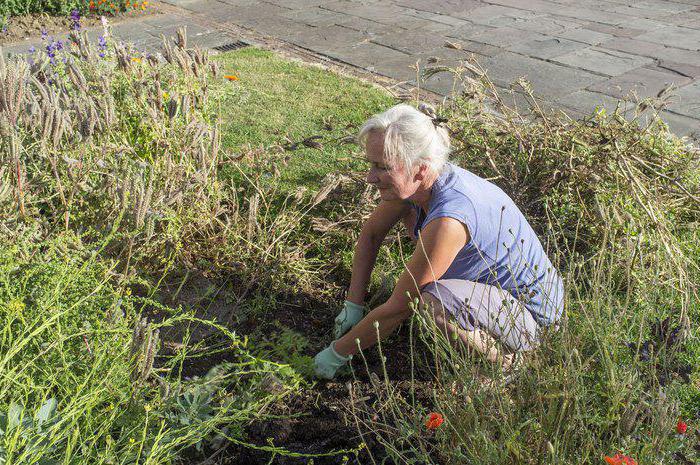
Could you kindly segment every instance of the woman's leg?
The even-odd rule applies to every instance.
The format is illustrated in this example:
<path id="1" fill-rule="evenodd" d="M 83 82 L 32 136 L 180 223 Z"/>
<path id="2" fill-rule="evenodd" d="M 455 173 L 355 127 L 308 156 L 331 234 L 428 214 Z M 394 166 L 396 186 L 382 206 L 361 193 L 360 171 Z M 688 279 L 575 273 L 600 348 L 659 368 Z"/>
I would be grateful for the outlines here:
<path id="1" fill-rule="evenodd" d="M 499 347 L 498 341 L 488 333 L 480 329 L 476 328 L 469 330 L 464 329 L 452 322 L 443 305 L 438 299 L 428 292 L 423 292 L 421 296 L 428 310 L 428 314 L 431 314 L 437 326 L 450 342 L 454 341 L 469 349 L 475 350 L 486 358 L 489 362 L 500 365 L 504 369 L 508 369 L 512 364 L 515 359 L 515 353 L 507 353 Z"/>

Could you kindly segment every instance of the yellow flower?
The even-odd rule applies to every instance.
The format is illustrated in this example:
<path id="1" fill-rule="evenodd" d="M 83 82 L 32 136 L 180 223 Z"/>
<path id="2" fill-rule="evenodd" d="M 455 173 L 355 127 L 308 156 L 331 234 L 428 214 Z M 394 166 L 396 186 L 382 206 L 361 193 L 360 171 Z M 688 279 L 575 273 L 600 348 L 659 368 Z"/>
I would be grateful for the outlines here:
<path id="1" fill-rule="evenodd" d="M 166 92 L 163 92 L 162 96 L 167 99 L 169 96 L 170 95 Z"/>
<path id="2" fill-rule="evenodd" d="M 143 60 L 141 58 L 137 57 L 132 57 L 131 60 L 133 62 L 139 63 Z"/>

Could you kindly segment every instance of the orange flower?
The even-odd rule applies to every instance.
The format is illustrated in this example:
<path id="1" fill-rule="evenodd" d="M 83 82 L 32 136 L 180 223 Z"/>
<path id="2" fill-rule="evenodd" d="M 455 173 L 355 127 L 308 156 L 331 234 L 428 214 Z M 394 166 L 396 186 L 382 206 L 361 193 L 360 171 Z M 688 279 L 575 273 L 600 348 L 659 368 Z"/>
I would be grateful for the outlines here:
<path id="1" fill-rule="evenodd" d="M 224 78 L 230 81 L 236 81 L 240 79 L 235 75 L 224 75 Z"/>
<path id="2" fill-rule="evenodd" d="M 604 458 L 606 462 L 610 465 L 637 465 L 636 461 L 630 457 L 619 452 L 613 457 L 605 456 Z"/>
<path id="3" fill-rule="evenodd" d="M 114 3 L 110 3 L 110 6 L 113 10 L 115 8 L 115 4 Z"/>
<path id="4" fill-rule="evenodd" d="M 428 430 L 434 430 L 441 426 L 444 421 L 443 416 L 439 413 L 431 412 L 427 420 L 426 421 L 425 425 Z"/>
<path id="5" fill-rule="evenodd" d="M 685 434 L 687 431 L 687 427 L 688 425 L 681 419 L 680 418 L 676 426 L 676 430 L 678 434 Z"/>
<path id="6" fill-rule="evenodd" d="M 96 8 L 95 7 L 95 5 L 94 1 L 91 0 L 89 4 L 89 8 L 92 9 Z"/>

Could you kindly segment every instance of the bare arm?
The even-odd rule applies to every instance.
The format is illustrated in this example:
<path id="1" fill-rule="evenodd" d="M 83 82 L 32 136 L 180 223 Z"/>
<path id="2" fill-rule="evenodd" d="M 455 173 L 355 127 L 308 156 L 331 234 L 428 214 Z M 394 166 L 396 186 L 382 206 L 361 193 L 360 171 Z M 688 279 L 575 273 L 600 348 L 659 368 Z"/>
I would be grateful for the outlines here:
<path id="1" fill-rule="evenodd" d="M 364 224 L 354 251 L 351 281 L 346 299 L 361 306 L 365 299 L 370 278 L 379 250 L 384 239 L 393 226 L 411 210 L 410 204 L 402 201 L 382 201 Z"/>
<path id="2" fill-rule="evenodd" d="M 392 332 L 407 318 L 411 315 L 410 301 L 419 296 L 420 290 L 423 286 L 440 278 L 447 270 L 460 250 L 469 241 L 469 234 L 466 226 L 453 218 L 439 218 L 432 221 L 425 227 L 415 251 L 398 281 L 392 295 L 387 302 L 374 309 L 350 331 L 335 342 L 335 350 L 342 355 L 348 355 L 356 353 L 358 349 L 355 340 L 359 338 L 362 349 L 377 343 L 377 332 L 373 324 L 379 321 L 379 337 L 383 338 Z"/>

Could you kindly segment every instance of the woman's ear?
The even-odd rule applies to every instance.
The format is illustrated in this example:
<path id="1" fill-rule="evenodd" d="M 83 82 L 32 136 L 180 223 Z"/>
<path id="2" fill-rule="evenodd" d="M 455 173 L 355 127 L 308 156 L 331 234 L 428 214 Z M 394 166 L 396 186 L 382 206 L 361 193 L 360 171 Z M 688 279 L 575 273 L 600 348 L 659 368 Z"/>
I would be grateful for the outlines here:
<path id="1" fill-rule="evenodd" d="M 426 179 L 429 175 L 429 170 L 428 165 L 422 163 L 418 165 L 414 178 L 417 181 L 422 181 Z"/>

